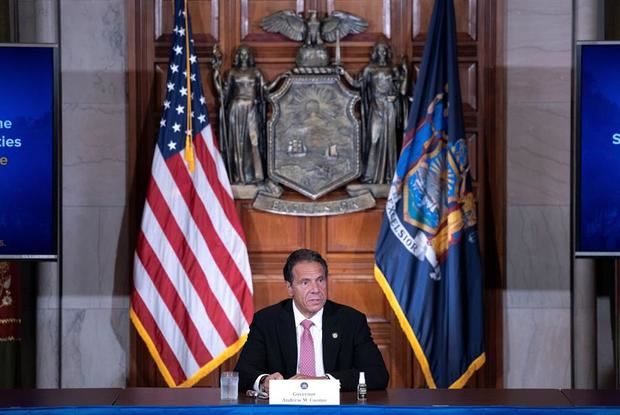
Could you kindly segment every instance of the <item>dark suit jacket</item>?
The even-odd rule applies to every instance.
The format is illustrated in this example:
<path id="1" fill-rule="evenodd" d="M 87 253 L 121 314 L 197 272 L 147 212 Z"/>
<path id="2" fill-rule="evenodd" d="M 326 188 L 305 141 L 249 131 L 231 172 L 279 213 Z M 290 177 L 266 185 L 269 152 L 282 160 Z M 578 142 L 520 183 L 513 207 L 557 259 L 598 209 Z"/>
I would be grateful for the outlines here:
<path id="1" fill-rule="evenodd" d="M 342 391 L 356 390 L 360 371 L 364 371 L 368 389 L 385 389 L 388 383 L 389 376 L 382 357 L 376 345 L 372 339 L 365 315 L 350 307 L 328 301 L 324 305 L 322 328 L 323 361 L 325 372 L 340 380 Z M 297 346 L 296 331 L 291 298 L 259 311 L 255 314 L 247 341 L 243 348 L 235 370 L 239 372 L 239 389 L 243 392 L 252 388 L 258 375 L 279 372 L 287 379 L 297 374 Z"/>

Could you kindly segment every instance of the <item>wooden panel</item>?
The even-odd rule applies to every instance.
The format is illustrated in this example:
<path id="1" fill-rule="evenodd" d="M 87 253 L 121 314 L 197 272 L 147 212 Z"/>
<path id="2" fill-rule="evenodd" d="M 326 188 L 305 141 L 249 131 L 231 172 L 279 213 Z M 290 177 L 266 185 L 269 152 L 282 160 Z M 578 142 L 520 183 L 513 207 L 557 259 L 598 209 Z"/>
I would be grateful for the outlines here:
<path id="1" fill-rule="evenodd" d="M 388 372 L 391 373 L 391 372 L 388 365 L 392 360 L 391 354 L 390 352 L 392 348 L 390 343 L 386 344 L 379 343 L 375 337 L 373 335 L 373 338 L 377 344 L 378 347 L 384 361 L 388 367 Z"/>
<path id="2" fill-rule="evenodd" d="M 279 281 L 254 281 L 254 304 L 255 310 L 259 310 L 263 308 L 281 301 L 289 297 L 288 293 L 286 289 L 286 284 L 282 275 L 280 275 Z"/>
<path id="3" fill-rule="evenodd" d="M 329 298 L 337 302 L 349 305 L 359 310 L 362 310 L 366 314 L 370 321 L 376 321 L 387 322 L 387 314 L 385 298 L 377 283 L 373 280 L 368 280 L 344 279 L 336 275 L 330 275 L 329 279 Z"/>
<path id="4" fill-rule="evenodd" d="M 370 322 L 371 334 L 381 353 L 390 374 L 394 373 L 390 369 L 390 364 L 394 359 L 395 352 L 393 353 L 394 348 L 392 341 L 392 328 L 390 324 L 382 323 L 376 323 Z"/>
<path id="5" fill-rule="evenodd" d="M 218 38 L 218 0 L 188 0 L 188 8 L 190 12 L 192 26 L 192 30 L 195 41 L 204 41 L 215 42 Z M 154 15 L 154 37 L 155 41 L 169 42 L 174 24 L 174 0 L 155 0 Z"/>
<path id="6" fill-rule="evenodd" d="M 272 81 L 280 74 L 286 71 L 291 69 L 294 65 L 294 59 L 291 59 L 290 62 L 275 63 L 265 64 L 261 64 L 261 70 L 267 81 Z"/>
<path id="7" fill-rule="evenodd" d="M 305 244 L 305 219 L 297 217 L 273 214 L 251 209 L 242 209 L 242 222 L 246 235 L 247 246 L 250 253 L 257 252 L 289 252 L 297 247 L 303 247 Z"/>
<path id="8" fill-rule="evenodd" d="M 287 257 L 290 252 L 289 250 L 278 253 L 274 253 L 258 252 L 250 253 L 250 264 L 252 271 L 254 281 L 266 281 L 278 283 L 283 279 L 282 269 Z M 307 244 L 302 245 L 307 247 Z"/>
<path id="9" fill-rule="evenodd" d="M 460 79 L 462 95 L 462 100 L 468 104 L 471 111 L 475 111 L 478 109 L 477 98 L 477 81 L 478 77 L 477 68 L 477 63 L 471 62 L 473 63 L 462 63 L 459 69 L 460 73 Z"/>
<path id="10" fill-rule="evenodd" d="M 260 23 L 261 19 L 277 11 L 284 10 L 294 10 L 300 14 L 304 11 L 304 0 L 241 0 L 241 40 L 249 42 L 273 39 L 286 40 L 283 36 L 266 33 L 260 27 Z"/>
<path id="11" fill-rule="evenodd" d="M 471 40 L 473 41 L 477 39 L 477 10 L 477 0 L 454 0 L 455 8 L 457 32 L 457 38 L 460 40 Z M 412 0 L 412 38 L 416 41 L 423 41 L 426 37 L 428 28 L 431 18 L 434 2 L 434 0 Z"/>
<path id="12" fill-rule="evenodd" d="M 477 63 L 473 62 L 459 62 L 459 78 L 463 108 L 463 112 L 475 112 L 478 108 L 478 90 L 477 86 L 478 80 L 478 76 Z M 417 82 L 420 70 L 421 62 L 414 63 L 414 74 Z"/>
<path id="13" fill-rule="evenodd" d="M 374 249 L 373 252 L 365 253 L 354 253 L 356 252 L 342 254 L 326 253 L 324 255 L 330 266 L 330 272 L 346 275 L 354 276 L 358 278 L 364 277 L 370 280 L 374 279 L 373 275 L 374 265 Z"/>
<path id="14" fill-rule="evenodd" d="M 468 154 L 470 166 L 470 173 L 473 181 L 476 182 L 478 179 L 478 164 L 477 141 L 477 133 L 466 133 L 467 140 L 468 144 Z"/>
<path id="15" fill-rule="evenodd" d="M 341 252 L 373 253 L 375 248 L 376 240 L 381 224 L 384 210 L 374 209 L 373 210 L 345 215 L 329 217 L 327 223 L 328 232 L 327 249 L 328 253 Z"/>
<path id="16" fill-rule="evenodd" d="M 368 27 L 365 33 L 357 38 L 364 39 L 370 38 L 369 36 L 381 34 L 387 38 L 391 38 L 391 4 L 390 0 L 327 0 L 327 12 L 330 13 L 335 10 L 348 12 L 362 17 L 368 21 Z"/>

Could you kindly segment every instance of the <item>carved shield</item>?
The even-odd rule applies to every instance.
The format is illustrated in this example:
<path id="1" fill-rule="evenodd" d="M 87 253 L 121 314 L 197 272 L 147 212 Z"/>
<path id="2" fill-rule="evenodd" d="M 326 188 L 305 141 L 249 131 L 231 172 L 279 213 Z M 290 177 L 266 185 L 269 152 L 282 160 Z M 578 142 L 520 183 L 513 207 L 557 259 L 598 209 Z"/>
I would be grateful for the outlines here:
<path id="1" fill-rule="evenodd" d="M 314 200 L 358 177 L 361 172 L 361 157 L 360 153 L 361 125 L 355 114 L 355 104 L 359 99 L 359 93 L 348 88 L 341 80 L 337 73 L 326 73 L 322 74 L 291 74 L 282 84 L 278 90 L 268 96 L 272 106 L 272 116 L 268 123 L 268 170 L 270 178 Z"/>

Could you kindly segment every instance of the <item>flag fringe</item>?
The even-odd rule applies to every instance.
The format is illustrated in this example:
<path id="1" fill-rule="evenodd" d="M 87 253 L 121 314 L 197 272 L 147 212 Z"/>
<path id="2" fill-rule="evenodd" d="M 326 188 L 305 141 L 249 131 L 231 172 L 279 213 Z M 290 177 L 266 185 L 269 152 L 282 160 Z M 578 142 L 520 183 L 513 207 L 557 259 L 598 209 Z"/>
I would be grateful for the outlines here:
<path id="1" fill-rule="evenodd" d="M 194 385 L 210 373 L 220 365 L 239 351 L 245 343 L 247 339 L 247 333 L 243 335 L 234 343 L 225 350 L 202 367 L 193 375 L 183 382 L 177 385 L 174 381 L 152 340 L 139 318 L 132 308 L 130 310 L 130 318 L 139 335 L 145 343 L 162 376 L 167 384 L 171 388 L 186 388 Z"/>
<path id="2" fill-rule="evenodd" d="M 241 350 L 247 339 L 248 335 L 247 333 L 243 335 L 234 343 L 217 356 L 215 357 L 199 370 L 190 378 L 178 386 L 181 387 L 190 387 L 194 385 L 199 381 L 210 373 L 228 359 Z"/>
<path id="3" fill-rule="evenodd" d="M 450 389 L 458 389 L 463 388 L 473 374 L 485 364 L 486 360 L 486 356 L 484 352 L 479 356 L 470 364 L 468 368 L 459 379 L 449 386 Z"/>
<path id="4" fill-rule="evenodd" d="M 375 279 L 384 293 L 399 322 L 401 327 L 414 351 L 414 353 L 421 367 L 422 372 L 429 388 L 434 389 L 438 388 L 434 379 L 426 356 L 420 344 L 393 291 L 379 267 L 375 263 L 374 272 Z M 463 387 L 474 373 L 483 366 L 486 360 L 484 352 L 474 360 L 460 378 L 450 385 L 448 389 L 459 389 Z"/>
<path id="5" fill-rule="evenodd" d="M 383 291 L 400 324 L 402 329 L 406 336 L 414 351 L 414 353 L 420 365 L 428 386 L 432 389 L 436 389 L 436 384 L 429 367 L 428 360 L 423 351 L 417 338 L 390 286 L 382 272 L 375 263 L 375 279 Z"/>
<path id="6" fill-rule="evenodd" d="M 135 312 L 132 307 L 130 310 L 130 318 L 133 324 L 139 335 L 145 343 L 162 376 L 169 387 L 177 387 L 171 375 L 158 352 L 152 340 L 147 331 L 144 327 L 139 318 Z"/>

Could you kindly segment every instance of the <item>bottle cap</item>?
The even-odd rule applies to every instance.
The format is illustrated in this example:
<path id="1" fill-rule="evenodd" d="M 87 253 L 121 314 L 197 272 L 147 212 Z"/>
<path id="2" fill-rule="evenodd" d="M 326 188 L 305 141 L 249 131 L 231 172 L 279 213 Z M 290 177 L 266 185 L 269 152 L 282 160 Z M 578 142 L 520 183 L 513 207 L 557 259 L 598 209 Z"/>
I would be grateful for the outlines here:
<path id="1" fill-rule="evenodd" d="M 365 372 L 360 372 L 359 375 L 359 379 L 358 383 L 360 384 L 364 384 L 366 383 L 365 376 Z"/>

